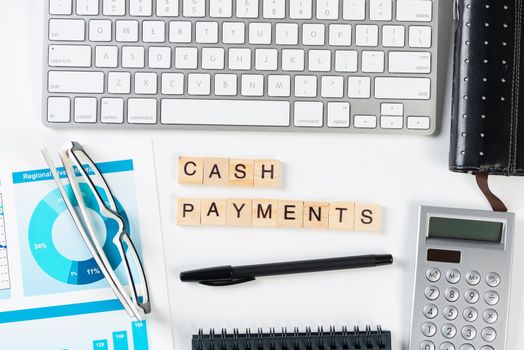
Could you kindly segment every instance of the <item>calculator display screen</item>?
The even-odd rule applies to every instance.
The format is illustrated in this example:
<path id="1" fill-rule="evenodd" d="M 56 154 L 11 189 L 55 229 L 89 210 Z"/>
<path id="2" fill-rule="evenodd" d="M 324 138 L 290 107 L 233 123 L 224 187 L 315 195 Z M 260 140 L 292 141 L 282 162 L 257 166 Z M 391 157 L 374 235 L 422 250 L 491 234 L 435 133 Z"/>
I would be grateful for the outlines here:
<path id="1" fill-rule="evenodd" d="M 503 222 L 501 222 L 470 220 L 450 218 L 436 217 L 430 217 L 429 219 L 428 238 L 434 238 L 455 239 L 480 241 L 501 243 L 503 227 Z"/>

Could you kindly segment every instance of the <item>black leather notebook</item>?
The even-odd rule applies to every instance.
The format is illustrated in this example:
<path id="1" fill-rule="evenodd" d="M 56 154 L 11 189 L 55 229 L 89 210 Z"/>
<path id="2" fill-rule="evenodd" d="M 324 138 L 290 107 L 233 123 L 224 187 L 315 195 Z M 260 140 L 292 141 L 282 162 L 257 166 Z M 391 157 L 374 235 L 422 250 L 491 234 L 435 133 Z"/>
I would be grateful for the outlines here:
<path id="1" fill-rule="evenodd" d="M 524 70 L 523 7 L 523 0 L 455 0 L 455 44 L 453 102 L 450 159 L 450 170 L 460 172 L 483 173 L 505 175 L 524 175 L 524 78 L 522 74 Z"/>
<path id="2" fill-rule="evenodd" d="M 332 326 L 329 331 L 324 332 L 321 327 L 314 333 L 309 328 L 304 332 L 300 332 L 297 328 L 292 332 L 287 332 L 285 328 L 280 332 L 276 332 L 272 329 L 269 333 L 265 333 L 260 329 L 255 334 L 248 330 L 244 333 L 239 333 L 237 329 L 232 333 L 228 333 L 224 330 L 217 335 L 213 329 L 207 335 L 201 330 L 198 334 L 193 336 L 192 345 L 192 350 L 313 350 L 391 350 L 391 332 L 385 331 L 379 326 L 376 330 L 372 330 L 370 326 L 366 326 L 365 330 L 360 330 L 356 326 L 352 332 L 345 327 L 338 331 Z"/>

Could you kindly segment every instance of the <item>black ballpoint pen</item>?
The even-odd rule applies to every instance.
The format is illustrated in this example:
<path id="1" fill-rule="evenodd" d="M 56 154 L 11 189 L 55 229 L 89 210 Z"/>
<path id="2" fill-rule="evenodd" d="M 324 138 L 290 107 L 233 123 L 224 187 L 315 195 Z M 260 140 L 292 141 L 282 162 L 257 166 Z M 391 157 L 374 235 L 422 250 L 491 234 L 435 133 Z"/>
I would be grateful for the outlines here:
<path id="1" fill-rule="evenodd" d="M 358 268 L 372 267 L 392 264 L 393 260 L 392 255 L 368 255 L 312 260 L 308 260 L 293 262 L 285 262 L 255 265 L 237 266 L 223 266 L 207 268 L 183 272 L 179 275 L 182 282 L 197 282 L 201 284 L 212 286 L 227 286 L 252 281 L 257 277 L 325 271 Z"/>

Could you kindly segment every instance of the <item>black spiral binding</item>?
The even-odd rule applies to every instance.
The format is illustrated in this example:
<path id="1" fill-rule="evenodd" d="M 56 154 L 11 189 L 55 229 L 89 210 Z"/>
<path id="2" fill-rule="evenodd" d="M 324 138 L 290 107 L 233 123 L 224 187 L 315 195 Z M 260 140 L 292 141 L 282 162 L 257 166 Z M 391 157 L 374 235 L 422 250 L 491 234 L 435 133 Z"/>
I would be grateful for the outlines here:
<path id="1" fill-rule="evenodd" d="M 379 325 L 374 331 L 370 326 L 366 326 L 363 333 L 357 325 L 350 332 L 344 325 L 339 332 L 334 326 L 329 327 L 329 332 L 325 332 L 324 328 L 320 326 L 315 333 L 309 326 L 304 332 L 300 332 L 299 328 L 294 327 L 293 332 L 288 332 L 286 327 L 279 332 L 274 328 L 270 328 L 266 334 L 262 328 L 258 328 L 256 334 L 252 334 L 250 329 L 246 329 L 245 333 L 241 334 L 237 328 L 231 334 L 226 329 L 222 329 L 218 336 L 212 328 L 207 335 L 202 329 L 193 337 L 192 350 L 391 350 L 391 332 L 383 330 Z"/>

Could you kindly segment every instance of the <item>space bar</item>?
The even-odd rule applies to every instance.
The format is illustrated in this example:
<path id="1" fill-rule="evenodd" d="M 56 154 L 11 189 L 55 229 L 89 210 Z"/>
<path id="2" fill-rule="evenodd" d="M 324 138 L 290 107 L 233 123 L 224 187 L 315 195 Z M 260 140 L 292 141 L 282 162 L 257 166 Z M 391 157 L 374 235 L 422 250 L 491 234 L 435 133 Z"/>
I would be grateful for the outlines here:
<path id="1" fill-rule="evenodd" d="M 166 124 L 193 125 L 218 125 L 241 126 L 290 126 L 290 103 L 287 101 L 262 101 L 240 100 L 214 100 L 192 99 L 163 99 L 161 103 L 161 123 Z"/>

